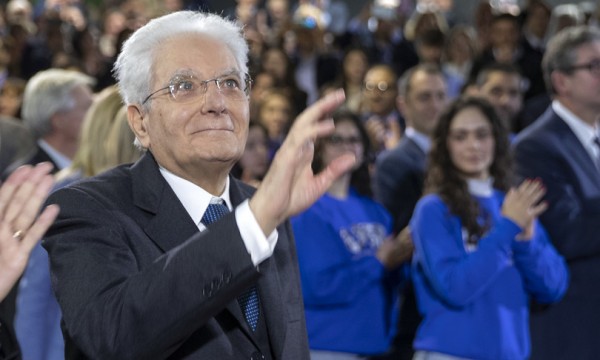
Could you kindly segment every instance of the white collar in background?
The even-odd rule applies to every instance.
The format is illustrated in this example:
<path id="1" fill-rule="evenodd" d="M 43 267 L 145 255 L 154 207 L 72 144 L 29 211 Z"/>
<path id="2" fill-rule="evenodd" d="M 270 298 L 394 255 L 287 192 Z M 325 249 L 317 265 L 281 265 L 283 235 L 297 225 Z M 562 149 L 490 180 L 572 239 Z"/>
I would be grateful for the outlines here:
<path id="1" fill-rule="evenodd" d="M 494 178 L 490 177 L 486 179 L 467 179 L 467 182 L 469 193 L 475 196 L 484 197 L 491 197 L 493 193 L 493 179 Z"/>
<path id="2" fill-rule="evenodd" d="M 37 142 L 39 146 L 43 149 L 57 166 L 59 168 L 56 170 L 61 170 L 71 165 L 72 160 L 54 148 L 49 144 L 45 141 L 40 138 Z"/>
<path id="3" fill-rule="evenodd" d="M 431 141 L 430 137 L 423 133 L 419 132 L 412 127 L 407 127 L 405 131 L 405 136 L 406 136 L 414 141 L 426 155 L 429 151 L 431 147 Z"/>

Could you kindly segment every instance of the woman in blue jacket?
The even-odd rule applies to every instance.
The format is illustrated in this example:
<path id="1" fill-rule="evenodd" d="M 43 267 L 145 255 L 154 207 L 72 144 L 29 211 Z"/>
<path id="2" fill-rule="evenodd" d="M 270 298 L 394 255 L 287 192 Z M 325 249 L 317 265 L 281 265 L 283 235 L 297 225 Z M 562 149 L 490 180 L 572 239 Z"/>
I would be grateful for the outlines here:
<path id="1" fill-rule="evenodd" d="M 335 131 L 331 136 L 316 142 L 313 169 L 316 173 L 326 167 L 328 163 L 345 152 L 352 152 L 356 158 L 355 167 L 335 181 L 325 194 L 313 206 L 291 220 L 296 240 L 305 307 L 307 328 L 312 360 L 333 359 L 359 359 L 363 356 L 383 353 L 388 350 L 395 328 L 395 324 L 399 283 L 402 278 L 401 264 L 408 260 L 412 252 L 412 244 L 389 238 L 391 231 L 392 219 L 383 206 L 375 202 L 370 195 L 370 187 L 367 154 L 369 147 L 367 134 L 358 117 L 351 113 L 334 114 Z"/>
<path id="2" fill-rule="evenodd" d="M 528 324 L 530 299 L 545 303 L 557 302 L 566 291 L 568 280 L 566 264 L 549 242 L 547 235 L 536 219 L 547 207 L 541 200 L 546 190 L 538 180 L 525 180 L 517 187 L 510 187 L 511 176 L 507 133 L 491 106 L 482 99 L 466 98 L 453 102 L 442 116 L 434 135 L 426 183 L 425 195 L 418 203 L 410 225 L 415 249 L 412 273 L 419 309 L 423 317 L 414 342 L 415 359 L 526 359 L 530 353 L 529 329 Z"/>

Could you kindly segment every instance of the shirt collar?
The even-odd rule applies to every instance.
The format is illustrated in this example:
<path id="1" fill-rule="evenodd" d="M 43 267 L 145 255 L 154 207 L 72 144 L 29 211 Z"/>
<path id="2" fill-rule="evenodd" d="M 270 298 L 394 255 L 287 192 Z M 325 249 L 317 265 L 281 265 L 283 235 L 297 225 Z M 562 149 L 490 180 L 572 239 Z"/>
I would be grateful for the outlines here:
<path id="1" fill-rule="evenodd" d="M 467 182 L 469 193 L 475 196 L 484 197 L 488 197 L 492 196 L 493 192 L 493 179 L 494 178 L 490 177 L 482 180 L 480 179 L 467 179 Z"/>
<path id="2" fill-rule="evenodd" d="M 201 224 L 201 220 L 209 204 L 212 203 L 218 202 L 217 198 L 200 187 L 191 182 L 176 175 L 161 166 L 160 171 L 162 175 L 171 187 L 189 215 L 197 226 Z M 224 200 L 227 207 L 232 211 L 232 207 L 229 194 L 230 180 L 227 176 L 226 185 L 224 191 L 219 197 Z"/>
<path id="3" fill-rule="evenodd" d="M 45 141 L 40 138 L 37 142 L 40 147 L 44 150 L 56 165 L 59 168 L 56 170 L 61 170 L 71 165 L 72 160 L 58 151 Z"/>
<path id="4" fill-rule="evenodd" d="M 552 101 L 552 108 L 559 117 L 566 123 L 576 136 L 584 147 L 592 156 L 596 156 L 596 146 L 594 143 L 594 138 L 600 135 L 598 127 L 594 127 L 582 120 L 563 105 L 557 100 Z"/>
<path id="5" fill-rule="evenodd" d="M 429 136 L 416 130 L 412 127 L 407 127 L 405 131 L 405 136 L 406 136 L 414 141 L 423 152 L 427 154 L 429 151 L 431 147 L 431 140 Z"/>

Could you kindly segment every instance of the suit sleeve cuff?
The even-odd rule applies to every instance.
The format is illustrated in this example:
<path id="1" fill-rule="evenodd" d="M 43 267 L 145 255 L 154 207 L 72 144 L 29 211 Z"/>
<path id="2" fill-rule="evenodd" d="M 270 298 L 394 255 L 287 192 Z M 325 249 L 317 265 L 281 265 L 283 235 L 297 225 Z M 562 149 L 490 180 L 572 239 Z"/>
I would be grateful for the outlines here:
<path id="1" fill-rule="evenodd" d="M 278 233 L 276 229 L 267 237 L 265 236 L 249 206 L 249 200 L 246 200 L 235 209 L 236 221 L 246 248 L 251 257 L 253 263 L 256 267 L 263 261 L 270 257 L 273 253 L 278 239 Z"/>

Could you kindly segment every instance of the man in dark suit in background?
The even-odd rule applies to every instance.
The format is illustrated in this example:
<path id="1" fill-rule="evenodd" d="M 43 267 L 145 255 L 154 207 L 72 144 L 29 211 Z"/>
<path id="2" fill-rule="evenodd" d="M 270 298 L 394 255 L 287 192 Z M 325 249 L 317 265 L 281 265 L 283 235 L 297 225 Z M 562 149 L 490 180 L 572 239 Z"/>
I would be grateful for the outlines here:
<path id="1" fill-rule="evenodd" d="M 553 102 L 544 114 L 518 136 L 514 144 L 518 175 L 527 178 L 540 178 L 546 187 L 546 198 L 549 208 L 540 218 L 556 248 L 567 260 L 571 276 L 570 288 L 561 302 L 531 316 L 532 359 L 600 359 L 600 343 L 597 338 L 600 324 L 600 239 L 600 145 L 596 143 L 599 131 L 600 97 L 600 30 L 592 27 L 576 27 L 563 30 L 549 42 L 543 61 L 543 68 L 546 84 L 553 97 Z"/>
<path id="2" fill-rule="evenodd" d="M 400 232 L 409 222 L 415 205 L 422 193 L 424 177 L 426 157 L 430 147 L 430 136 L 437 123 L 439 115 L 446 103 L 446 84 L 443 73 L 435 64 L 420 64 L 407 71 L 400 80 L 398 92 L 397 105 L 405 120 L 407 125 L 406 131 L 398 146 L 391 150 L 381 154 L 376 163 L 376 184 L 375 188 L 376 198 L 385 205 L 394 217 L 394 229 L 396 233 Z"/>
<path id="3" fill-rule="evenodd" d="M 377 160 L 375 178 L 375 192 L 377 200 L 385 205 L 394 218 L 394 231 L 398 233 L 407 226 L 415 206 L 422 194 L 426 164 L 426 158 L 430 148 L 430 136 L 436 126 L 439 115 L 446 103 L 447 89 L 445 78 L 439 67 L 433 64 L 422 64 L 409 69 L 400 79 L 398 90 L 397 105 L 406 121 L 407 128 L 398 146 L 381 154 Z M 420 319 L 411 284 L 403 292 L 397 336 L 395 340 L 391 359 L 412 359 L 412 341 Z"/>
<path id="4" fill-rule="evenodd" d="M 315 138 L 333 132 L 333 122 L 326 116 L 345 100 L 341 92 L 335 92 L 310 107 L 298 117 L 257 192 L 228 175 L 243 153 L 248 131 L 250 81 L 247 75 L 247 47 L 239 26 L 216 15 L 185 11 L 172 13 L 151 21 L 135 32 L 125 44 L 115 66 L 120 88 L 128 110 L 128 120 L 138 142 L 147 152 L 136 164 L 120 166 L 104 174 L 57 191 L 48 201 L 61 205 L 61 214 L 43 242 L 50 256 L 53 287 L 62 310 L 67 359 L 308 359 L 308 347 L 295 246 L 287 218 L 309 206 L 327 189 L 334 179 L 353 165 L 355 159 L 349 154 L 343 155 L 322 172 L 314 176 L 310 169 Z"/>
<path id="5" fill-rule="evenodd" d="M 41 162 L 48 161 L 54 165 L 54 173 L 69 165 L 79 145 L 79 135 L 82 122 L 86 112 L 91 105 L 93 96 L 91 88 L 96 80 L 86 75 L 76 71 L 57 69 L 50 69 L 38 73 L 29 80 L 24 93 L 22 113 L 23 123 L 29 127 L 37 141 L 37 152 L 24 163 L 34 165 Z"/>

